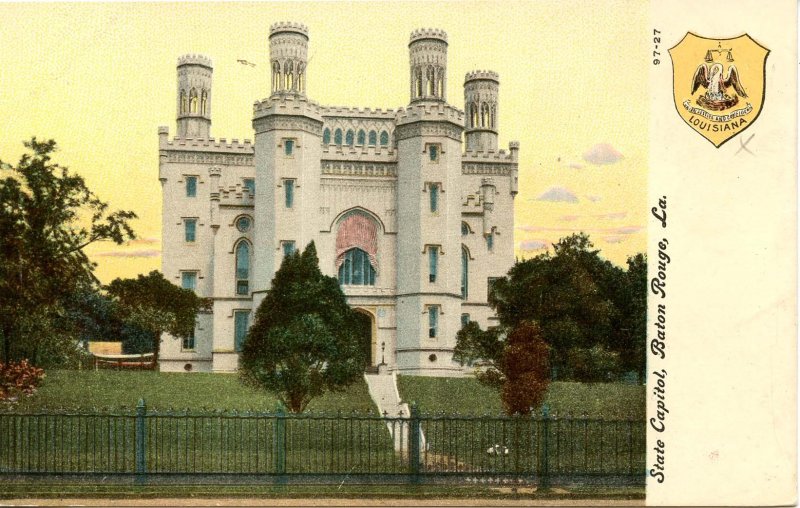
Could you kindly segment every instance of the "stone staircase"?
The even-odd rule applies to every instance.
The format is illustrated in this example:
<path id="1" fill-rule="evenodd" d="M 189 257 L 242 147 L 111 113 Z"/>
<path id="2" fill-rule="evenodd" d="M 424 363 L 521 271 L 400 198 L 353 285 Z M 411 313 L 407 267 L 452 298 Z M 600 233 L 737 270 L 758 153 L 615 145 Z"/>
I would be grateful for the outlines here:
<path id="1" fill-rule="evenodd" d="M 401 420 L 397 418 L 408 418 L 410 414 L 410 409 L 407 403 L 401 400 L 397 387 L 396 373 L 385 373 L 377 374 L 365 373 L 365 378 L 370 396 L 377 406 L 380 413 L 386 420 L 387 427 L 394 440 L 395 452 L 408 453 L 409 424 L 407 420 Z M 425 439 L 420 430 L 421 442 L 421 450 L 425 449 Z"/>

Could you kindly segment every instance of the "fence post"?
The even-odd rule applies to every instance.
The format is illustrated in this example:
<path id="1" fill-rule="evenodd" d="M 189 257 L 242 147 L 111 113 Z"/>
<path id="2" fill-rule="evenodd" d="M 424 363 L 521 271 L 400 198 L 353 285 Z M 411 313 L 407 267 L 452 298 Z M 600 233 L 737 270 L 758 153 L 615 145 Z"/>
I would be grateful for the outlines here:
<path id="1" fill-rule="evenodd" d="M 135 484 L 140 485 L 146 483 L 146 427 L 145 423 L 146 413 L 146 406 L 144 400 L 140 398 L 136 407 L 135 426 Z"/>
<path id="2" fill-rule="evenodd" d="M 275 473 L 279 475 L 284 475 L 286 472 L 286 416 L 285 409 L 281 403 L 279 402 L 276 407 L 275 440 Z"/>
<path id="3" fill-rule="evenodd" d="M 418 408 L 415 402 L 411 402 L 410 411 L 409 453 L 410 469 L 412 476 L 412 483 L 418 483 L 420 478 L 420 468 L 421 462 L 420 451 L 421 429 L 421 422 Z"/>
<path id="4" fill-rule="evenodd" d="M 550 490 L 549 457 L 549 431 L 550 423 L 549 406 L 544 403 L 542 407 L 541 436 L 542 434 L 540 451 L 541 455 L 540 460 L 540 466 L 538 487 L 537 492 L 544 492 Z"/>

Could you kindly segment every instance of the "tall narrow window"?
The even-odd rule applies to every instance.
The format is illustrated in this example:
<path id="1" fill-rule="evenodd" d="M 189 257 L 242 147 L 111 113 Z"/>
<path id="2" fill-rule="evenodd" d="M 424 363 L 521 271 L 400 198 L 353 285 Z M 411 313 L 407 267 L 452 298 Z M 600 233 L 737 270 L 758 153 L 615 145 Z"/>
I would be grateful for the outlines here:
<path id="1" fill-rule="evenodd" d="M 342 139 L 343 137 L 342 130 L 338 128 L 335 130 L 334 137 L 334 144 L 341 146 L 342 144 Z"/>
<path id="2" fill-rule="evenodd" d="M 189 107 L 190 113 L 197 113 L 198 107 L 198 97 L 196 89 L 192 88 L 189 95 Z"/>
<path id="3" fill-rule="evenodd" d="M 345 137 L 345 141 L 348 146 L 353 146 L 354 142 L 354 133 L 352 130 L 348 130 Z"/>
<path id="4" fill-rule="evenodd" d="M 246 178 L 244 179 L 243 180 L 243 185 L 245 189 L 249 192 L 251 196 L 255 196 L 255 180 L 251 178 Z"/>
<path id="5" fill-rule="evenodd" d="M 285 257 L 292 255 L 295 251 L 295 242 L 293 241 L 285 241 L 282 244 L 284 258 Z"/>
<path id="6" fill-rule="evenodd" d="M 463 299 L 467 299 L 468 295 L 468 289 L 469 267 L 469 255 L 466 249 L 462 247 L 462 262 L 461 285 L 461 294 Z"/>
<path id="7" fill-rule="evenodd" d="M 429 282 L 434 283 L 436 281 L 438 266 L 439 248 L 435 246 L 428 246 L 429 268 Z"/>
<path id="8" fill-rule="evenodd" d="M 286 179 L 288 180 L 284 180 L 285 202 L 285 208 L 293 208 L 294 191 L 294 187 L 295 181 L 290 179 Z"/>
<path id="9" fill-rule="evenodd" d="M 186 197 L 196 197 L 197 187 L 197 176 L 185 176 L 186 190 Z"/>
<path id="10" fill-rule="evenodd" d="M 331 141 L 331 132 L 329 128 L 325 128 L 323 132 L 323 144 L 325 145 L 329 145 Z"/>
<path id="11" fill-rule="evenodd" d="M 439 152 L 440 154 L 439 145 L 437 144 L 432 144 L 428 146 L 429 157 L 431 162 L 437 162 L 439 159 Z"/>
<path id="12" fill-rule="evenodd" d="M 470 321 L 470 314 L 468 313 L 462 313 L 461 316 L 461 327 L 464 328 Z"/>
<path id="13" fill-rule="evenodd" d="M 184 219 L 185 238 L 185 242 L 195 242 L 196 238 L 196 225 L 197 219 Z"/>
<path id="14" fill-rule="evenodd" d="M 377 135 L 376 131 L 372 130 L 369 133 L 369 135 L 368 142 L 370 146 L 375 146 L 377 143 Z"/>
<path id="15" fill-rule="evenodd" d="M 486 236 L 486 240 L 487 248 L 489 251 L 493 251 L 494 241 L 494 232 L 492 231 Z"/>
<path id="16" fill-rule="evenodd" d="M 184 289 L 195 290 L 196 288 L 197 272 L 193 271 L 185 271 L 181 273 L 181 287 Z"/>
<path id="17" fill-rule="evenodd" d="M 366 135 L 364 130 L 359 130 L 357 136 L 357 144 L 362 146 L 366 144 Z"/>
<path id="18" fill-rule="evenodd" d="M 180 114 L 184 114 L 187 113 L 188 109 L 188 99 L 185 90 L 181 90 L 180 93 Z"/>
<path id="19" fill-rule="evenodd" d="M 439 306 L 428 306 L 429 328 L 429 338 L 433 338 L 437 337 L 438 332 L 438 328 Z"/>
<path id="20" fill-rule="evenodd" d="M 463 236 L 467 236 L 470 232 L 469 226 L 468 226 L 466 222 L 462 222 L 461 225 L 461 235 Z"/>
<path id="21" fill-rule="evenodd" d="M 201 93 L 201 95 L 200 110 L 202 115 L 207 115 L 207 113 L 208 97 L 207 92 L 204 88 Z"/>
<path id="22" fill-rule="evenodd" d="M 245 310 L 234 310 L 234 343 L 236 352 L 241 352 L 247 334 L 249 322 L 249 311 Z"/>
<path id="23" fill-rule="evenodd" d="M 488 277 L 487 282 L 487 300 L 491 295 L 493 291 L 495 283 L 496 283 L 499 278 L 500 277 Z"/>
<path id="24" fill-rule="evenodd" d="M 358 248 L 352 248 L 345 253 L 343 261 L 339 268 L 338 277 L 341 285 L 362 285 L 375 286 L 375 270 L 370 261 L 368 254 L 364 251 Z"/>
<path id="25" fill-rule="evenodd" d="M 250 253 L 249 244 L 245 241 L 241 241 L 236 248 L 235 256 L 236 272 L 235 276 L 236 290 L 236 295 L 248 295 L 249 291 L 249 279 Z"/>
<path id="26" fill-rule="evenodd" d="M 193 329 L 189 336 L 182 339 L 182 351 L 193 351 L 195 348 L 195 332 Z"/>
<path id="27" fill-rule="evenodd" d="M 293 156 L 294 140 L 290 139 L 289 139 L 285 139 L 284 142 L 284 151 L 286 156 Z"/>
<path id="28" fill-rule="evenodd" d="M 430 210 L 433 214 L 438 211 L 439 184 L 431 183 L 429 184 L 430 202 Z"/>
<path id="29" fill-rule="evenodd" d="M 387 132 L 386 131 L 382 131 L 380 135 L 380 145 L 383 146 L 388 146 L 389 142 L 389 136 Z"/>

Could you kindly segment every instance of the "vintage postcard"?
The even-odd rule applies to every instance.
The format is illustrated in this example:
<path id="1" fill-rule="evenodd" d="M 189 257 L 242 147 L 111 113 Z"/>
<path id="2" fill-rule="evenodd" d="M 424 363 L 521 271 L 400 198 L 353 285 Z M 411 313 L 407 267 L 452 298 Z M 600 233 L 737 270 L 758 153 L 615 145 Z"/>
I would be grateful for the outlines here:
<path id="1" fill-rule="evenodd" d="M 640 505 L 790 505 L 796 503 L 797 4 L 790 2 L 540 1 L 510 2 L 0 3 L 0 481 L 0 503 L 36 504 L 481 505 L 613 504 Z"/>

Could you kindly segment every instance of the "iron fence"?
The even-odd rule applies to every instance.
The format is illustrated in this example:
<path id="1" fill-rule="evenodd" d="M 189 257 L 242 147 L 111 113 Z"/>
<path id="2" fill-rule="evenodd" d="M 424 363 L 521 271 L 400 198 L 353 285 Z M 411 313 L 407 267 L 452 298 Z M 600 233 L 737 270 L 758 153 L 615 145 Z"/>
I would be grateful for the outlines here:
<path id="1" fill-rule="evenodd" d="M 421 414 L 412 406 L 411 415 L 383 415 L 348 413 L 319 413 L 287 414 L 280 408 L 273 412 L 236 412 L 148 411 L 142 400 L 135 410 L 9 413 L 0 413 L 0 476 L 39 475 L 127 475 L 141 483 L 167 477 L 195 480 L 217 476 L 246 478 L 280 482 L 475 482 L 502 479 L 544 486 L 589 483 L 615 485 L 643 485 L 645 481 L 645 424 L 643 420 L 604 419 L 540 414 L 529 417 L 441 415 Z"/>

